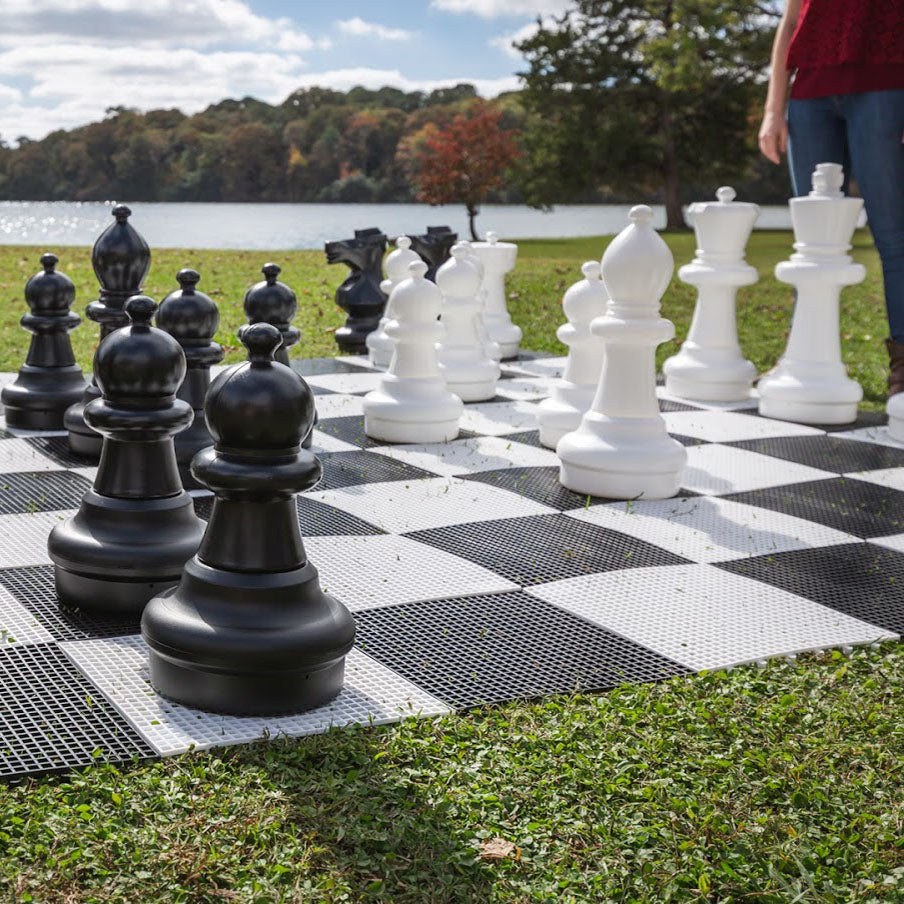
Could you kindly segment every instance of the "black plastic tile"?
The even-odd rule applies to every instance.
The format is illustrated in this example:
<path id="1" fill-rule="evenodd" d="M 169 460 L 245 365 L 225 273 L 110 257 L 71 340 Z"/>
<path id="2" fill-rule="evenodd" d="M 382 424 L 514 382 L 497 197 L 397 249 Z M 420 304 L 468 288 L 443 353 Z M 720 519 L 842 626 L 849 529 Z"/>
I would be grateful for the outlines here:
<path id="1" fill-rule="evenodd" d="M 658 401 L 660 412 L 672 412 L 695 411 L 706 410 L 694 405 L 678 402 L 673 400 L 660 398 Z"/>
<path id="2" fill-rule="evenodd" d="M 603 690 L 627 682 L 654 681 L 689 672 L 685 668 L 641 646 L 590 623 L 573 614 L 520 591 L 405 604 L 355 613 L 358 648 L 453 707 L 466 707 L 558 693 Z"/>
<path id="3" fill-rule="evenodd" d="M 0 778 L 8 779 L 90 765 L 100 761 L 119 762 L 154 756 L 154 751 L 107 702 L 98 689 L 72 664 L 54 643 L 8 646 L 0 651 Z"/>
<path id="4" fill-rule="evenodd" d="M 554 466 L 546 467 L 519 467 L 459 475 L 459 479 L 479 482 L 510 491 L 532 500 L 562 511 L 575 509 L 613 500 L 577 494 L 563 487 L 559 480 L 559 468 Z M 507 434 L 504 439 L 512 439 Z"/>
<path id="5" fill-rule="evenodd" d="M 675 440 L 685 446 L 697 446 L 707 444 L 709 441 L 700 438 L 687 436 L 679 434 L 671 433 L 669 435 Z"/>
<path id="6" fill-rule="evenodd" d="M 33 436 L 26 438 L 27 442 L 44 455 L 62 466 L 75 468 L 96 465 L 97 459 L 78 455 L 70 449 L 68 436 Z"/>
<path id="7" fill-rule="evenodd" d="M 16 600 L 33 614 L 37 622 L 43 627 L 58 641 L 62 641 L 123 636 L 140 633 L 140 617 L 127 618 L 91 613 L 76 609 L 61 608 L 58 604 L 54 581 L 54 570 L 52 565 L 30 566 L 0 570 L 0 584 L 7 588 Z"/>
<path id="8" fill-rule="evenodd" d="M 318 456 L 323 467 L 323 477 L 316 490 L 326 490 L 377 482 L 414 480 L 424 478 L 433 478 L 437 475 L 380 454 L 364 450 L 328 453 Z"/>
<path id="9" fill-rule="evenodd" d="M 411 533 L 407 536 L 481 565 L 520 585 L 525 586 L 594 573 L 632 567 L 683 564 L 690 561 L 654 545 L 621 533 L 560 515 L 533 516 L 454 525 Z"/>
<path id="10" fill-rule="evenodd" d="M 881 469 L 904 466 L 904 450 L 878 444 L 840 439 L 831 435 L 773 437 L 727 443 L 729 445 L 799 463 L 823 470 L 843 473 Z"/>
<path id="11" fill-rule="evenodd" d="M 74 509 L 78 508 L 86 491 L 91 489 L 92 483 L 87 478 L 70 471 L 41 471 L 37 472 L 20 472 L 0 474 L 0 514 L 12 514 Z"/>
<path id="12" fill-rule="evenodd" d="M 904 634 L 904 554 L 868 543 L 849 544 L 793 551 L 722 563 L 718 567 L 783 589 L 892 632 Z"/>
<path id="13" fill-rule="evenodd" d="M 815 428 L 831 433 L 870 427 L 878 427 L 887 423 L 887 414 L 883 412 L 878 412 L 859 410 L 855 421 L 844 424 L 808 424 Z M 739 409 L 737 413 L 753 416 L 761 416 L 757 408 Z"/>
<path id="14" fill-rule="evenodd" d="M 531 446 L 538 448 L 547 448 L 540 442 L 539 435 L 539 430 L 532 430 L 518 433 L 504 435 L 504 439 L 510 442 L 516 442 Z"/>
<path id="15" fill-rule="evenodd" d="M 323 433 L 359 447 L 366 449 L 382 446 L 393 445 L 385 441 L 372 439 L 364 433 L 364 415 L 352 415 L 325 419 L 318 424 L 316 429 Z M 473 437 L 479 434 L 465 430 L 460 430 L 457 439 L 463 439 Z"/>
<path id="16" fill-rule="evenodd" d="M 331 358 L 292 358 L 290 362 L 292 369 L 304 377 L 319 375 L 376 372 L 376 369 Z"/>
<path id="17" fill-rule="evenodd" d="M 838 477 L 827 479 L 780 486 L 725 495 L 723 498 L 761 507 L 825 525 L 861 538 L 883 536 L 904 532 L 904 492 L 851 478 Z"/>

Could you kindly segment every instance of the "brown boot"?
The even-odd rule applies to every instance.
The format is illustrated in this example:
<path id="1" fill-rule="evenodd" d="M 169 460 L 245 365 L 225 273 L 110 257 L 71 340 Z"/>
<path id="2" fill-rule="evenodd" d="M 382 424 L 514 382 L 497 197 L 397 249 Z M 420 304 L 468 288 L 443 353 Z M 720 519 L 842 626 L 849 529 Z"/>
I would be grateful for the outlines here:
<path id="1" fill-rule="evenodd" d="M 904 343 L 897 342 L 889 338 L 886 343 L 890 361 L 890 374 L 888 378 L 888 391 L 889 397 L 899 393 L 904 392 Z"/>

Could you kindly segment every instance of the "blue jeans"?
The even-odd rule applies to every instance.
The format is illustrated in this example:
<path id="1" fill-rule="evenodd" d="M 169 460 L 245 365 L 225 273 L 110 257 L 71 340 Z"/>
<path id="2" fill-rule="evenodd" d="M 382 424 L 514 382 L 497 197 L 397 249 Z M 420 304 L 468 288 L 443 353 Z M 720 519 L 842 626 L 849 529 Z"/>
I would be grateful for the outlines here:
<path id="1" fill-rule="evenodd" d="M 870 226 L 883 269 L 886 307 L 891 337 L 898 342 L 904 342 L 904 143 L 904 90 L 890 90 L 808 99 L 790 99 L 788 109 L 789 144 L 788 152 L 794 195 L 806 195 L 810 189 L 812 172 L 819 162 L 834 162 L 844 165 L 846 180 L 851 173 L 856 180 L 863 198 Z"/>

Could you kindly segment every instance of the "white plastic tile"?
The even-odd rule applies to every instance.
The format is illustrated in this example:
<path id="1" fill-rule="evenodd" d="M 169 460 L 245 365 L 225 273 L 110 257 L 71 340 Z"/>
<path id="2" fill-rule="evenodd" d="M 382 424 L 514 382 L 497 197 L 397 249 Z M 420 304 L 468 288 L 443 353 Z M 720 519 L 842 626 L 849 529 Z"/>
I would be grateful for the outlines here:
<path id="1" fill-rule="evenodd" d="M 904 444 L 892 438 L 887 425 L 883 426 L 858 428 L 850 431 L 839 431 L 832 434 L 833 439 L 843 439 L 862 442 L 873 443 L 899 449 L 904 449 Z"/>
<path id="2" fill-rule="evenodd" d="M 441 527 L 456 524 L 553 513 L 557 510 L 511 492 L 476 481 L 464 481 L 450 476 L 406 481 L 391 481 L 358 485 L 307 494 L 308 498 L 327 504 L 356 516 L 390 533 L 404 533 Z"/>
<path id="3" fill-rule="evenodd" d="M 9 568 L 29 565 L 50 564 L 50 559 L 47 552 L 47 540 L 50 532 L 54 526 L 74 516 L 75 510 L 40 512 L 6 515 L 0 515 L 0 557 L 5 568 Z"/>
<path id="4" fill-rule="evenodd" d="M 446 552 L 401 536 L 387 534 L 383 535 L 314 537 L 304 540 L 309 559 L 320 572 L 322 588 L 342 601 L 352 612 L 396 604 L 514 590 L 518 585 L 483 567 Z"/>
<path id="5" fill-rule="evenodd" d="M 870 538 L 866 542 L 887 548 L 895 551 L 904 553 L 904 534 L 890 535 L 892 536 Z"/>
<path id="6" fill-rule="evenodd" d="M 530 593 L 588 619 L 694 670 L 727 668 L 739 664 L 816 649 L 870 643 L 897 635 L 773 586 L 704 564 L 627 569 L 578 577 L 530 588 Z"/>
<path id="7" fill-rule="evenodd" d="M 376 367 L 372 363 L 367 355 L 349 355 L 347 356 L 337 356 L 336 360 L 352 365 L 361 367 L 372 368 Z"/>
<path id="8" fill-rule="evenodd" d="M 735 411 L 753 409 L 758 408 L 759 398 L 756 390 L 751 390 L 751 394 L 745 399 L 731 402 L 704 402 L 696 400 L 691 400 L 668 393 L 664 386 L 657 386 L 656 391 L 657 397 L 663 400 L 673 401 L 706 410 L 719 411 Z"/>
<path id="9" fill-rule="evenodd" d="M 15 437 L 29 438 L 30 437 L 49 437 L 60 436 L 67 437 L 68 433 L 64 431 L 36 430 L 27 429 L 16 427 L 6 427 L 9 433 Z"/>
<path id="10" fill-rule="evenodd" d="M 547 377 L 560 377 L 567 362 L 567 356 L 555 357 L 520 360 L 513 363 L 513 367 L 522 372 Z"/>
<path id="11" fill-rule="evenodd" d="M 8 645 L 17 644 L 52 642 L 54 638 L 40 623 L 34 614 L 19 603 L 5 587 L 0 587 L 0 649 Z"/>
<path id="12" fill-rule="evenodd" d="M 93 483 L 95 481 L 98 469 L 97 465 L 92 466 L 87 466 L 69 469 L 74 473 L 80 474 L 82 476 Z"/>
<path id="13" fill-rule="evenodd" d="M 900 491 L 904 491 L 904 467 L 894 467 L 891 468 L 849 473 L 844 476 L 875 484 Z"/>
<path id="14" fill-rule="evenodd" d="M 347 657 L 345 687 L 338 697 L 324 706 L 298 715 L 277 717 L 239 717 L 214 714 L 188 708 L 171 702 L 156 694 L 150 684 L 147 660 L 147 646 L 138 635 L 108 639 L 65 642 L 61 646 L 70 659 L 93 681 L 128 722 L 163 756 L 178 754 L 187 750 L 254 741 L 267 737 L 298 736 L 324 732 L 333 727 L 351 724 L 382 724 L 397 721 L 407 716 L 444 714 L 450 711 L 447 706 L 358 650 L 352 650 Z"/>
<path id="15" fill-rule="evenodd" d="M 517 377 L 512 379 L 500 380 L 497 385 L 497 396 L 517 400 L 536 400 L 550 396 L 552 381 L 541 377 Z"/>
<path id="16" fill-rule="evenodd" d="M 334 393 L 315 397 L 315 404 L 319 419 L 324 420 L 332 418 L 363 415 L 363 401 L 361 396 L 344 393 Z"/>
<path id="17" fill-rule="evenodd" d="M 356 373 L 322 374 L 304 378 L 312 386 L 316 386 L 337 393 L 361 393 L 370 391 L 378 387 L 383 377 L 382 373 L 374 373 L 356 372 Z M 316 397 L 315 402 L 320 398 Z"/>
<path id="18" fill-rule="evenodd" d="M 336 452 L 353 451 L 360 451 L 360 447 L 323 432 L 315 428 L 312 437 L 312 443 L 310 451 L 315 454 Z"/>
<path id="19" fill-rule="evenodd" d="M 687 447 L 687 464 L 680 480 L 681 486 L 685 489 L 708 495 L 720 495 L 794 483 L 837 477 L 837 474 L 738 448 L 716 444 Z"/>
<path id="20" fill-rule="evenodd" d="M 511 402 L 495 402 L 467 404 L 459 423 L 461 429 L 481 434 L 496 436 L 537 429 L 537 404 L 522 400 L 518 400 Z"/>
<path id="21" fill-rule="evenodd" d="M 558 459 L 554 452 L 509 440 L 503 436 L 482 436 L 461 440 L 434 444 L 376 447 L 372 451 L 434 473 L 450 476 L 517 467 L 533 467 L 558 466 Z"/>
<path id="22" fill-rule="evenodd" d="M 733 442 L 770 437 L 779 437 L 813 435 L 819 435 L 825 432 L 816 428 L 786 421 L 755 417 L 730 411 L 685 411 L 667 412 L 662 415 L 666 423 L 668 432 L 712 442 Z"/>
<path id="23" fill-rule="evenodd" d="M 65 468 L 46 456 L 42 454 L 23 438 L 0 439 L 0 474 L 17 472 L 36 471 L 64 470 Z"/>
<path id="24" fill-rule="evenodd" d="M 696 562 L 709 563 L 795 550 L 856 542 L 858 538 L 811 521 L 717 497 L 679 498 L 664 500 L 611 503 L 568 512 L 567 516 L 617 531 L 645 541 Z"/>

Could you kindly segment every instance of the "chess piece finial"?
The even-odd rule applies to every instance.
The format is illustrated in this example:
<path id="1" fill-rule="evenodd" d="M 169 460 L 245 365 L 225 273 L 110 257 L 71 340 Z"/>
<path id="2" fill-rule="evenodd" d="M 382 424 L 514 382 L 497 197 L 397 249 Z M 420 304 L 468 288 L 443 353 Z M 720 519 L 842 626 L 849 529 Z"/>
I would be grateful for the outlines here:
<path id="1" fill-rule="evenodd" d="M 167 333 L 150 325 L 157 304 L 149 297 L 135 295 L 123 307 L 130 324 L 110 333 L 96 351 L 94 366 L 96 382 L 103 395 L 86 405 L 85 416 L 88 425 L 105 438 L 93 489 L 86 493 L 76 516 L 53 529 L 47 547 L 54 565 L 57 593 L 61 603 L 86 610 L 138 614 L 151 596 L 177 581 L 186 560 L 197 550 L 203 527 L 195 515 L 191 498 L 181 487 L 172 438 L 192 421 L 192 407 L 175 395 L 186 372 L 185 358 L 179 343 Z"/>
<path id="2" fill-rule="evenodd" d="M 736 192 L 734 188 L 730 186 L 722 186 L 716 190 L 716 197 L 719 203 L 726 204 L 730 203 L 736 199 Z"/>
<path id="3" fill-rule="evenodd" d="M 142 633 L 148 645 L 151 683 L 164 696 L 205 710 L 257 715 L 296 712 L 324 704 L 342 689 L 345 657 L 354 640 L 354 622 L 346 607 L 321 590 L 317 571 L 308 560 L 299 530 L 294 493 L 314 486 L 322 475 L 319 461 L 299 444 L 313 423 L 313 395 L 302 378 L 274 358 L 281 340 L 280 330 L 265 321 L 243 327 L 239 335 L 249 354 L 249 360 L 224 371 L 211 383 L 205 411 L 215 445 L 198 453 L 192 466 L 196 477 L 216 493 L 212 513 L 197 554 L 187 562 L 180 583 L 149 602 L 142 619 Z"/>
<path id="4" fill-rule="evenodd" d="M 844 198 L 843 190 L 844 176 L 843 165 L 835 163 L 819 163 L 812 174 L 812 188 L 809 194 L 810 197 L 827 198 Z"/>
<path id="5" fill-rule="evenodd" d="M 370 360 L 373 365 L 379 367 L 388 367 L 393 353 L 393 342 L 386 332 L 386 327 L 394 316 L 390 301 L 393 288 L 409 276 L 408 265 L 421 259 L 411 248 L 411 241 L 409 236 L 398 236 L 395 243 L 396 248 L 388 254 L 384 262 L 387 278 L 381 282 L 380 288 L 388 299 L 377 329 L 367 335 L 366 343 Z"/>
<path id="6" fill-rule="evenodd" d="M 86 387 L 82 373 L 76 364 L 69 334 L 81 320 L 70 308 L 75 298 L 75 284 L 64 274 L 55 270 L 59 258 L 47 251 L 39 258 L 43 269 L 27 280 L 24 294 L 29 310 L 20 320 L 22 327 L 33 334 L 24 366 L 20 368 L 15 382 L 4 387 L 1 394 L 7 425 L 14 428 L 37 430 L 58 430 L 62 428 L 65 411 L 81 399 Z"/>

